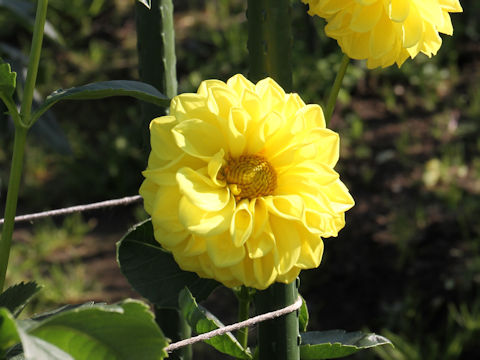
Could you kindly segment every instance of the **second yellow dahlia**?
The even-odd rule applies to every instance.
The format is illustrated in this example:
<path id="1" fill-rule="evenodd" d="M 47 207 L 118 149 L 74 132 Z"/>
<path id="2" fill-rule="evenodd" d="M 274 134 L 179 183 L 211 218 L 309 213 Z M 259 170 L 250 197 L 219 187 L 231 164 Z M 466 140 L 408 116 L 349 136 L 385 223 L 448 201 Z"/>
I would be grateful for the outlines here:
<path id="1" fill-rule="evenodd" d="M 430 57 L 436 54 L 442 43 L 439 33 L 452 35 L 453 31 L 449 12 L 462 12 L 462 8 L 458 0 L 301 0 L 309 6 L 309 14 L 325 18 L 327 22 L 325 29 L 327 36 L 336 39 L 343 52 L 353 59 L 366 59 L 368 68 L 386 67 L 396 63 L 399 67 L 409 56 L 413 58 L 420 52 Z"/>
<path id="2" fill-rule="evenodd" d="M 286 94 L 278 84 L 268 78 L 254 84 L 238 74 L 225 83 L 217 80 L 203 81 L 196 93 L 176 96 L 171 102 L 170 115 L 154 119 L 150 125 L 152 150 L 140 193 L 143 197 L 146 211 L 151 215 L 156 239 L 162 246 L 171 252 L 182 269 L 195 272 L 202 277 L 215 279 L 230 287 L 242 285 L 263 289 L 275 281 L 287 283 L 293 281 L 302 269 L 318 267 L 323 251 L 322 237 L 336 236 L 345 223 L 343 213 L 355 204 L 347 189 L 333 169 L 339 157 L 339 136 L 326 128 L 322 110 L 318 105 L 306 105 L 297 94 Z"/>

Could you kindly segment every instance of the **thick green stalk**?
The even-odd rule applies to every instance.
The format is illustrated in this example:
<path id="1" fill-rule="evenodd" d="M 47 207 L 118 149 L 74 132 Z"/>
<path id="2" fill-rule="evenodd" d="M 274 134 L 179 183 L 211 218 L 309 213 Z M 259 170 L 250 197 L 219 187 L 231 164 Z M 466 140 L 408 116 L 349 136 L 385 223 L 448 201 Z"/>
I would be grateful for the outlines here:
<path id="1" fill-rule="evenodd" d="M 15 134 L 13 152 L 10 175 L 4 217 L 4 222 L 2 232 L 2 236 L 0 240 L 0 294 L 3 290 L 5 281 L 6 273 L 8 266 L 10 251 L 14 226 L 14 221 L 17 205 L 18 196 L 23 164 L 24 151 L 27 132 L 27 128 L 20 126 L 15 129 Z"/>
<path id="2" fill-rule="evenodd" d="M 292 71 L 291 48 L 292 44 L 291 21 L 291 6 L 289 1 L 285 0 L 249 0 L 247 12 L 249 37 L 247 46 L 249 51 L 250 70 L 249 75 L 250 80 L 255 82 L 268 76 L 274 79 L 288 92 L 292 90 Z"/>
<path id="3" fill-rule="evenodd" d="M 139 63 L 139 69 L 140 79 L 144 82 L 148 83 L 170 98 L 176 95 L 177 89 L 176 69 L 175 40 L 173 21 L 173 5 L 172 0 L 151 0 L 151 9 L 147 9 L 144 5 L 136 0 L 136 15 L 137 43 Z M 142 116 L 147 130 L 149 122 L 154 118 L 165 114 L 165 109 L 159 107 L 151 104 L 142 103 Z"/>
<path id="4" fill-rule="evenodd" d="M 9 109 L 15 121 L 15 135 L 10 175 L 7 194 L 2 235 L 0 242 L 0 292 L 3 291 L 8 265 L 14 225 L 14 221 L 17 205 L 21 177 L 23 166 L 24 151 L 28 129 L 30 125 L 30 117 L 33 99 L 33 94 L 35 86 L 40 58 L 45 23 L 48 5 L 48 0 L 38 0 L 30 54 L 26 80 L 21 107 L 20 118 L 14 109 Z"/>
<path id="5" fill-rule="evenodd" d="M 144 82 L 149 83 L 171 99 L 177 92 L 175 41 L 173 14 L 173 0 L 151 0 L 151 9 L 147 9 L 143 4 L 136 2 L 136 18 L 137 40 L 140 79 Z M 191 336 L 191 329 L 181 314 L 177 309 L 165 309 L 155 307 L 156 321 L 166 336 L 174 342 L 182 340 Z M 165 109 L 146 103 L 142 103 L 142 122 L 145 129 L 145 144 L 148 144 L 148 125 L 152 119 L 165 114 Z M 187 346 L 169 355 L 169 359 L 187 360 L 192 358 L 192 346 Z"/>
<path id="6" fill-rule="evenodd" d="M 157 323 L 167 337 L 173 342 L 176 342 L 191 337 L 191 329 L 178 309 L 168 309 L 155 307 L 155 315 Z M 192 346 L 185 346 L 175 351 L 169 355 L 168 359 L 181 360 L 185 360 L 192 359 Z"/>
<path id="7" fill-rule="evenodd" d="M 325 120 L 328 127 L 329 123 L 333 114 L 337 99 L 340 88 L 341 88 L 342 82 L 348 66 L 350 58 L 346 55 L 344 55 L 341 62 L 340 67 L 338 71 L 333 85 L 330 92 L 327 102 L 325 113 Z"/>
<path id="8" fill-rule="evenodd" d="M 272 359 L 279 360 L 300 360 L 299 342 L 299 330 L 298 311 L 296 311 L 273 320 L 263 322 L 258 325 L 258 352 L 260 360 L 268 360 Z M 255 299 L 255 306 L 257 314 L 264 313 L 283 308 L 292 304 L 297 300 L 298 294 L 298 280 L 289 284 L 275 283 L 265 290 L 257 292 Z"/>
<path id="9" fill-rule="evenodd" d="M 20 111 L 21 119 L 25 125 L 30 126 L 30 117 L 33 99 L 33 95 L 37 76 L 40 57 L 42 46 L 45 22 L 46 22 L 46 16 L 48 5 L 48 0 L 38 0 L 32 40 L 32 45 L 30 53 L 27 74 Z"/>
<path id="10" fill-rule="evenodd" d="M 286 92 L 292 91 L 292 75 L 291 52 L 292 39 L 291 26 L 291 6 L 289 0 L 248 0 L 248 8 L 247 12 L 249 36 L 248 41 L 250 68 L 249 76 L 252 81 L 257 81 L 267 76 L 271 77 L 281 85 Z M 299 349 L 299 336 L 298 313 L 294 312 L 279 318 L 260 323 L 258 327 L 258 352 L 260 360 L 299 360 L 300 356 Z M 265 290 L 257 292 L 255 299 L 256 313 L 263 313 L 279 309 L 291 305 L 296 301 L 298 295 L 297 282 L 289 284 L 275 283 Z"/>

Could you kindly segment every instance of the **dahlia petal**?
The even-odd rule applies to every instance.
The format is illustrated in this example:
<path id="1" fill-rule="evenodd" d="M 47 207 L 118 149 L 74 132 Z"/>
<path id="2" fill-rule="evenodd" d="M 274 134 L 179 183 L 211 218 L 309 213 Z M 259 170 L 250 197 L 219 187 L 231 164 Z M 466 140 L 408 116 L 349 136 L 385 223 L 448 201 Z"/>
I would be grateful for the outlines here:
<path id="1" fill-rule="evenodd" d="M 162 226 L 155 226 L 154 222 L 154 237 L 165 249 L 169 250 L 177 246 L 182 243 L 191 236 L 187 231 L 175 231 L 167 230 Z"/>
<path id="2" fill-rule="evenodd" d="M 291 221 L 272 215 L 270 218 L 270 223 L 272 230 L 275 235 L 276 246 L 274 249 L 274 258 L 277 272 L 281 275 L 288 273 L 295 265 L 300 254 L 301 248 L 301 240 L 297 229 L 292 225 Z"/>
<path id="3" fill-rule="evenodd" d="M 293 267 L 291 270 L 284 274 L 279 274 L 277 277 L 276 281 L 281 282 L 287 284 L 293 282 L 298 276 L 301 270 L 299 267 Z"/>
<path id="4" fill-rule="evenodd" d="M 214 236 L 209 236 L 207 239 L 207 253 L 213 264 L 216 267 L 222 268 L 234 265 L 241 261 L 245 256 L 246 252 L 243 246 L 238 247 L 233 244 L 229 237 L 227 232 L 227 234 L 221 234 Z"/>
<path id="5" fill-rule="evenodd" d="M 179 123 L 185 120 L 188 120 L 193 118 L 197 118 L 210 123 L 215 124 L 216 120 L 215 115 L 208 111 L 207 102 L 206 96 L 204 96 L 197 94 L 188 93 L 184 93 L 173 98 L 171 102 L 170 109 L 170 114 L 175 114 L 175 117 Z"/>
<path id="6" fill-rule="evenodd" d="M 273 111 L 281 111 L 286 95 L 284 91 L 274 80 L 270 78 L 266 78 L 258 82 L 255 87 L 255 92 L 260 96 L 261 102 L 262 115 L 268 114 Z"/>
<path id="7" fill-rule="evenodd" d="M 285 119 L 287 123 L 290 123 L 292 117 L 296 115 L 298 111 L 307 106 L 300 97 L 297 93 L 286 94 L 286 99 L 284 107 L 282 111 L 282 114 Z"/>
<path id="8" fill-rule="evenodd" d="M 213 183 L 215 185 L 219 187 L 224 187 L 227 185 L 226 184 L 225 180 L 221 180 L 219 179 L 220 173 L 222 167 L 225 163 L 225 152 L 223 149 L 219 149 L 221 150 L 215 154 L 209 162 L 207 166 L 207 169 L 208 175 Z"/>
<path id="9" fill-rule="evenodd" d="M 412 6 L 408 16 L 403 25 L 403 45 L 406 49 L 416 45 L 421 40 L 424 29 L 424 23 L 418 11 Z"/>
<path id="10" fill-rule="evenodd" d="M 175 209 L 180 199 L 180 195 L 174 186 L 163 186 L 158 188 L 154 199 L 153 208 L 151 214 L 154 226 L 158 225 L 166 228 L 173 232 L 183 231 L 185 228 L 179 220 L 178 213 L 175 211 L 171 211 L 171 209 Z"/>
<path id="11" fill-rule="evenodd" d="M 302 245 L 301 250 L 298 261 L 296 266 L 300 268 L 305 269 L 315 268 L 319 266 L 323 255 L 324 245 L 322 239 L 319 235 L 312 234 L 305 229 L 301 229 L 302 235 Z"/>
<path id="12" fill-rule="evenodd" d="M 262 289 L 266 288 L 276 279 L 277 273 L 275 269 L 275 265 L 273 255 L 271 253 L 261 258 L 253 260 L 253 270 L 255 278 L 257 282 L 258 287 L 256 288 Z"/>
<path id="13" fill-rule="evenodd" d="M 255 236 L 250 237 L 246 242 L 247 249 L 249 258 L 254 259 L 263 257 L 270 253 L 275 245 L 275 238 L 270 228 L 270 225 L 268 225 L 268 228 L 263 232 Z"/>
<path id="14" fill-rule="evenodd" d="M 369 58 L 369 60 L 378 59 L 386 54 L 391 51 L 395 44 L 396 39 L 396 35 L 393 26 L 386 16 L 383 16 L 372 30 L 369 46 L 370 52 L 373 59 Z M 381 62 L 376 66 L 372 66 L 374 67 L 381 66 L 383 60 L 378 60 Z M 394 64 L 394 59 L 392 59 L 390 64 Z"/>
<path id="15" fill-rule="evenodd" d="M 230 233 L 233 244 L 237 247 L 241 246 L 245 243 L 252 233 L 253 227 L 253 214 L 250 212 L 248 199 L 244 199 L 238 203 L 235 209 L 232 217 L 232 221 L 230 225 Z"/>
<path id="16" fill-rule="evenodd" d="M 219 80 L 215 79 L 208 79 L 210 80 L 205 80 L 201 82 L 197 91 L 197 94 L 204 98 L 208 97 L 210 93 L 210 89 L 211 89 L 215 87 L 226 87 L 225 83 Z"/>
<path id="17" fill-rule="evenodd" d="M 218 117 L 223 119 L 227 119 L 229 115 L 231 108 L 238 105 L 238 99 L 234 91 L 228 87 L 224 86 L 214 86 L 209 89 L 209 94 L 207 100 L 207 105 L 210 112 L 214 114 Z"/>
<path id="18" fill-rule="evenodd" d="M 265 197 L 265 203 L 267 207 L 269 213 L 277 216 L 284 219 L 295 220 L 300 220 L 303 216 L 304 204 L 301 196 L 295 195 L 277 195 L 273 196 Z"/>
<path id="19" fill-rule="evenodd" d="M 232 108 L 228 117 L 228 129 L 227 133 L 228 139 L 228 143 L 230 151 L 230 155 L 233 157 L 238 157 L 244 153 L 246 147 L 247 141 L 245 134 L 246 134 L 248 125 L 251 120 L 250 114 L 241 108 Z"/>
<path id="20" fill-rule="evenodd" d="M 197 256 L 206 252 L 206 241 L 204 237 L 194 235 L 190 235 L 186 240 L 180 243 L 174 247 L 168 249 L 176 252 L 181 252 L 183 255 L 188 257 Z"/>
<path id="21" fill-rule="evenodd" d="M 153 119 L 150 124 L 150 130 L 152 147 L 152 151 L 159 159 L 166 160 L 172 160 L 180 155 L 180 151 L 171 135 L 171 130 L 177 123 L 176 117 L 171 116 L 166 116 Z"/>
<path id="22" fill-rule="evenodd" d="M 452 24 L 451 19 L 448 13 L 448 12 L 443 11 L 445 12 L 442 12 L 444 20 L 443 21 L 443 25 L 441 26 L 437 25 L 437 31 L 448 35 L 452 35 L 453 33 L 453 28 Z"/>
<path id="23" fill-rule="evenodd" d="M 442 8 L 443 9 L 448 11 L 449 12 L 462 12 L 463 10 L 459 1 L 457 0 L 439 0 L 439 3 Z"/>
<path id="24" fill-rule="evenodd" d="M 357 5 L 352 16 L 350 27 L 353 31 L 361 32 L 361 33 L 370 31 L 376 24 L 380 18 L 383 8 L 383 4 L 379 1 L 374 1 L 370 4 L 366 5 Z"/>
<path id="25" fill-rule="evenodd" d="M 208 160 L 216 154 L 221 149 L 226 149 L 223 136 L 218 128 L 208 123 L 198 119 L 191 119 L 184 121 L 173 128 L 172 132 L 178 147 L 190 155 L 201 159 Z"/>
<path id="26" fill-rule="evenodd" d="M 151 214 L 153 212 L 154 202 L 155 196 L 158 189 L 158 185 L 153 181 L 147 178 L 143 181 L 143 182 L 139 190 L 139 194 L 142 196 L 143 200 L 144 207 L 147 213 Z"/>
<path id="27" fill-rule="evenodd" d="M 397 22 L 401 22 L 405 21 L 405 20 L 409 14 L 410 8 L 410 1 L 400 0 L 391 0 L 391 2 L 388 9 L 389 11 L 389 18 L 393 21 Z"/>
<path id="28" fill-rule="evenodd" d="M 219 211 L 225 207 L 230 201 L 230 193 L 227 187 L 217 187 L 209 177 L 198 171 L 196 171 L 190 168 L 184 167 L 177 172 L 176 177 L 180 192 L 195 206 L 203 210 L 211 212 Z"/>
<path id="29" fill-rule="evenodd" d="M 207 212 L 197 207 L 188 200 L 184 195 L 180 200 L 178 207 L 179 213 L 179 220 L 183 226 L 185 226 L 191 233 L 204 236 L 217 235 L 228 230 L 233 212 L 234 202 L 233 197 L 231 200 L 224 208 L 219 211 L 213 212 Z M 173 206 L 168 209 L 174 208 Z"/>
<path id="30" fill-rule="evenodd" d="M 250 81 L 240 74 L 237 74 L 230 78 L 227 82 L 227 86 L 234 90 L 239 97 L 241 97 L 244 91 L 247 90 L 253 92 L 255 89 L 255 85 Z"/>

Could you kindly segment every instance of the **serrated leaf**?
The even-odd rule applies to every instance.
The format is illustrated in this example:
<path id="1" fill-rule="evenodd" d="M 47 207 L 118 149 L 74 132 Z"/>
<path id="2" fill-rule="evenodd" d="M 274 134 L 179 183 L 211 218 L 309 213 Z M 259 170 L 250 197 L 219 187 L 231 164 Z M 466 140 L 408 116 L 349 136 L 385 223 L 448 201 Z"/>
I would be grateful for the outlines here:
<path id="1" fill-rule="evenodd" d="M 301 333 L 301 337 L 300 356 L 302 360 L 307 360 L 330 359 L 344 357 L 361 350 L 384 345 L 393 345 L 390 341 L 384 337 L 371 333 L 364 333 L 359 331 L 347 333 L 345 330 L 330 330 L 328 331 L 316 331 Z"/>
<path id="2" fill-rule="evenodd" d="M 114 305 L 101 305 L 83 306 L 56 314 L 44 320 L 36 322 L 18 322 L 28 339 L 34 338 L 34 346 L 52 346 L 69 355 L 68 359 L 83 360 L 125 359 L 148 360 L 162 359 L 167 356 L 164 348 L 168 345 L 165 337 L 154 321 L 154 317 L 146 304 L 135 300 L 128 300 Z M 41 357 L 30 357 L 22 337 L 25 353 L 27 359 L 41 359 Z M 36 339 L 42 340 L 39 343 Z"/>
<path id="3" fill-rule="evenodd" d="M 18 343 L 20 340 L 15 320 L 13 316 L 8 309 L 4 307 L 0 307 L 0 358 L 3 358 L 6 351 L 11 347 Z"/>
<path id="4" fill-rule="evenodd" d="M 66 90 L 60 89 L 49 95 L 45 101 L 32 115 L 32 124 L 47 110 L 56 103 L 62 100 L 82 100 L 99 99 L 116 96 L 128 96 L 160 106 L 164 107 L 168 106 L 170 100 L 152 86 L 143 82 L 126 80 L 114 80 L 112 81 L 98 82 L 72 88 Z"/>
<path id="5" fill-rule="evenodd" d="M 2 63 L 0 58 L 0 95 L 3 95 L 4 97 L 11 98 L 14 92 L 16 85 L 16 73 L 11 71 L 10 64 L 6 63 Z"/>
<path id="6" fill-rule="evenodd" d="M 137 292 L 160 308 L 178 308 L 178 294 L 186 286 L 199 301 L 206 299 L 211 292 L 221 284 L 213 280 L 200 278 L 194 273 L 182 270 L 175 261 L 172 254 L 162 249 L 159 243 L 154 239 L 152 222 L 148 220 L 139 224 L 129 231 L 117 244 L 117 260 L 121 270 L 132 286 Z"/>
<path id="7" fill-rule="evenodd" d="M 224 326 L 215 316 L 205 309 L 198 306 L 190 291 L 186 288 L 180 292 L 179 299 L 179 303 L 180 309 L 185 318 L 194 331 L 198 334 L 209 332 Z M 206 343 L 212 346 L 219 351 L 239 359 L 252 359 L 249 349 L 244 349 L 234 336 L 230 332 L 204 341 Z"/>
<path id="8" fill-rule="evenodd" d="M 29 301 L 41 290 L 41 286 L 34 282 L 30 282 L 26 283 L 22 282 L 21 283 L 14 285 L 10 287 L 0 294 L 0 307 L 4 307 L 8 309 L 16 318 Z"/>
<path id="9" fill-rule="evenodd" d="M 151 9 L 151 0 L 138 0 L 138 2 L 139 2 L 145 6 L 149 9 Z"/>
<path id="10" fill-rule="evenodd" d="M 306 332 L 309 320 L 309 315 L 307 305 L 305 299 L 301 296 L 302 301 L 302 305 L 299 310 L 299 331 L 302 332 Z"/>

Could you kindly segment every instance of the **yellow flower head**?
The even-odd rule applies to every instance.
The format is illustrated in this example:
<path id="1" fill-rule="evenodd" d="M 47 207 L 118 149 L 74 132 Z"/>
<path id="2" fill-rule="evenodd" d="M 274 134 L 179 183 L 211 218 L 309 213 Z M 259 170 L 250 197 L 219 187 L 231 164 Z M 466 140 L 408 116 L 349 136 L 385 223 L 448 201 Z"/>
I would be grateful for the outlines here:
<path id="1" fill-rule="evenodd" d="M 327 22 L 325 29 L 327 36 L 336 39 L 343 52 L 353 59 L 367 59 L 367 68 L 386 67 L 396 63 L 400 67 L 409 56 L 413 59 L 420 51 L 430 57 L 436 54 L 442 43 L 439 33 L 452 35 L 453 31 L 449 12 L 462 12 L 462 8 L 458 0 L 301 0 L 309 6 L 309 14 L 325 18 Z"/>
<path id="2" fill-rule="evenodd" d="M 230 287 L 242 285 L 263 289 L 275 281 L 287 283 L 293 281 L 302 269 L 317 267 L 321 260 L 323 249 L 322 237 L 336 236 L 345 223 L 343 213 L 354 205 L 353 199 L 333 168 L 339 157 L 339 136 L 326 128 L 322 109 L 316 105 L 306 105 L 297 94 L 286 94 L 276 82 L 269 78 L 253 84 L 241 75 L 235 75 L 225 83 L 217 80 L 204 80 L 195 94 L 182 94 L 171 100 L 170 115 L 154 119 L 150 125 L 152 150 L 140 193 L 143 197 L 146 211 L 151 215 L 156 239 L 163 247 L 171 252 L 182 269 L 195 272 L 202 277 L 215 279 Z"/>

